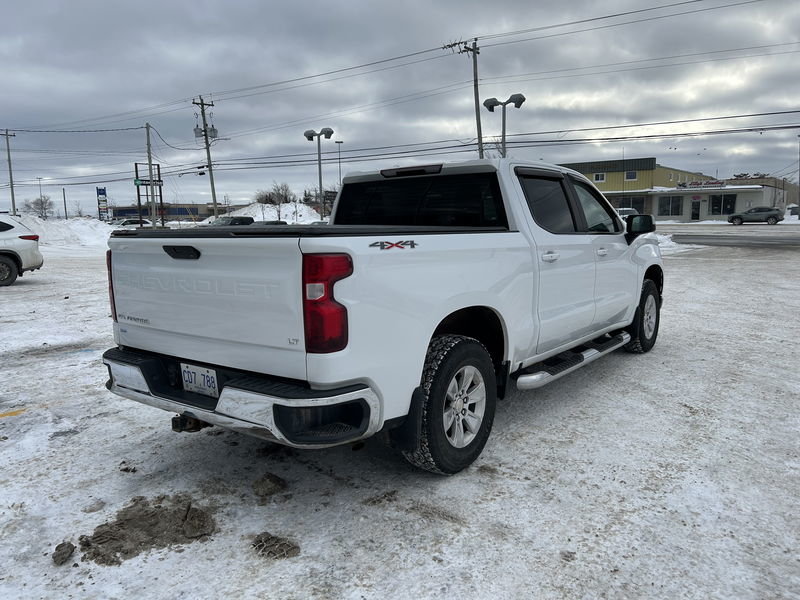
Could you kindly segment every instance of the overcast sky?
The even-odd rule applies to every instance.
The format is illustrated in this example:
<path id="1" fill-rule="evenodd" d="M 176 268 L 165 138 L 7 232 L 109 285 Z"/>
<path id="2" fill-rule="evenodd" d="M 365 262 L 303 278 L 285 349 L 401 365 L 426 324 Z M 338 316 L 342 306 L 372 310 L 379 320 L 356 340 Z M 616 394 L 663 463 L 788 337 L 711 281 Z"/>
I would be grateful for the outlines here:
<path id="1" fill-rule="evenodd" d="M 508 108 L 509 155 L 559 163 L 654 156 L 662 164 L 724 178 L 740 172 L 763 172 L 797 179 L 800 121 L 800 2 L 793 0 L 715 0 L 497 1 L 380 2 L 376 0 L 277 2 L 251 0 L 151 2 L 49 1 L 2 3 L 0 127 L 15 132 L 11 146 L 17 205 L 38 195 L 38 179 L 60 209 L 63 185 L 70 213 L 75 202 L 92 207 L 96 186 L 105 186 L 114 204 L 134 202 L 133 162 L 146 162 L 144 123 L 149 122 L 163 139 L 154 134 L 153 150 L 164 174 L 165 202 L 210 202 L 209 177 L 195 174 L 206 153 L 193 134 L 198 111 L 192 99 L 214 101 L 213 120 L 221 138 L 211 146 L 218 199 L 242 204 L 275 182 L 287 182 L 297 193 L 317 183 L 316 145 L 303 138 L 305 129 L 333 128 L 334 138 L 322 141 L 324 188 L 338 184 L 338 149 L 343 173 L 393 165 L 477 158 L 471 55 L 440 49 L 445 44 L 478 38 L 480 99 L 523 93 L 527 99 L 520 109 Z M 491 155 L 500 132 L 500 113 L 481 110 L 483 134 Z M 0 211 L 11 207 L 7 167 L 0 161 Z M 621 128 L 615 126 L 779 112 L 783 114 Z M 678 134 L 750 128 L 758 131 L 689 137 Z M 21 130 L 92 130 L 121 129 L 107 132 L 50 133 Z"/>

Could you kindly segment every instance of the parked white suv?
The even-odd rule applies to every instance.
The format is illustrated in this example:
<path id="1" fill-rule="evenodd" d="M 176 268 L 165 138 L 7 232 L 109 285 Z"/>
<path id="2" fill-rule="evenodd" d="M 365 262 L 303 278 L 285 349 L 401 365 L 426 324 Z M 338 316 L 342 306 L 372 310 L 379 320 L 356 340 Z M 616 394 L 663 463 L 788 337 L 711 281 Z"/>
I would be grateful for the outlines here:
<path id="1" fill-rule="evenodd" d="M 0 286 L 7 286 L 13 284 L 17 278 L 25 272 L 40 269 L 43 263 L 43 259 L 38 247 L 39 236 L 33 232 L 14 217 L 8 214 L 0 213 Z"/>

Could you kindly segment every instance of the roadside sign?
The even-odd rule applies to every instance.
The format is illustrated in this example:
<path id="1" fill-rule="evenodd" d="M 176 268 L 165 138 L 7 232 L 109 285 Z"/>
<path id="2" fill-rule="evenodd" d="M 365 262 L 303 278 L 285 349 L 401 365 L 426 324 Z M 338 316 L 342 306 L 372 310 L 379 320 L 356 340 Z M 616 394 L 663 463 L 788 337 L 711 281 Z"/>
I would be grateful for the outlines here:
<path id="1" fill-rule="evenodd" d="M 159 179 L 152 180 L 152 184 L 150 179 L 134 179 L 134 186 L 148 186 L 152 185 L 156 186 L 163 186 L 163 180 Z"/>

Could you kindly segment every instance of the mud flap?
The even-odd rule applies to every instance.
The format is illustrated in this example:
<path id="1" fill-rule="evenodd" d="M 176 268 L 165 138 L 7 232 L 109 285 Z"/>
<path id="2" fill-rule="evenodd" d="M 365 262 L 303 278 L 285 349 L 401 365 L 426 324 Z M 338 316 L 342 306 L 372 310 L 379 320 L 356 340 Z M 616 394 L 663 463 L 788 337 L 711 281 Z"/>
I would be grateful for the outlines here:
<path id="1" fill-rule="evenodd" d="M 392 447 L 401 451 L 412 451 L 417 448 L 421 437 L 422 425 L 422 407 L 425 399 L 421 387 L 417 387 L 412 394 L 411 401 L 408 414 L 400 425 L 389 430 L 389 442 Z"/>

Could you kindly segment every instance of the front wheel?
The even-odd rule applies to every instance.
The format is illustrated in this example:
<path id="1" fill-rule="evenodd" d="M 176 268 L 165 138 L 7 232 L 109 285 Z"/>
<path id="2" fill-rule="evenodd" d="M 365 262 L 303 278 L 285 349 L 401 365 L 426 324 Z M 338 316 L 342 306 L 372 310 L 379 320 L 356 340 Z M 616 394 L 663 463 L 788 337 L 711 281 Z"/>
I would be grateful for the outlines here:
<path id="1" fill-rule="evenodd" d="M 653 281 L 648 279 L 644 281 L 639 305 L 635 314 L 634 321 L 627 330 L 631 335 L 631 341 L 624 346 L 625 350 L 634 353 L 644 353 L 652 349 L 656 341 L 660 322 L 660 311 L 661 299 L 657 287 Z"/>
<path id="2" fill-rule="evenodd" d="M 472 338 L 455 335 L 442 335 L 434 338 L 428 349 L 421 384 L 423 395 L 421 434 L 415 449 L 403 453 L 405 458 L 414 465 L 426 470 L 443 474 L 457 473 L 470 465 L 479 456 L 485 445 L 491 431 L 496 406 L 496 382 L 494 368 L 488 352 L 480 342 Z"/>
<path id="3" fill-rule="evenodd" d="M 732 224 L 735 225 L 742 225 L 743 221 L 743 219 L 739 217 L 734 217 L 731 221 Z"/>

